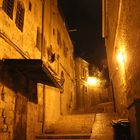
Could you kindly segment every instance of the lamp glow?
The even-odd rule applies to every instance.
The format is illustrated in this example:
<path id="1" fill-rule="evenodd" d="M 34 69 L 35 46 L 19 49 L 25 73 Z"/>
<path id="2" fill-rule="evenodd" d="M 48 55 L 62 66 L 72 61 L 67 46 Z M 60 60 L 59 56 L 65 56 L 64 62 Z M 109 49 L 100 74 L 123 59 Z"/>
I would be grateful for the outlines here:
<path id="1" fill-rule="evenodd" d="M 99 84 L 99 79 L 98 79 L 95 77 L 88 77 L 88 80 L 87 81 L 89 85 L 98 86 Z"/>
<path id="2" fill-rule="evenodd" d="M 125 57 L 123 52 L 119 52 L 117 58 L 120 63 L 124 63 L 125 61 Z"/>

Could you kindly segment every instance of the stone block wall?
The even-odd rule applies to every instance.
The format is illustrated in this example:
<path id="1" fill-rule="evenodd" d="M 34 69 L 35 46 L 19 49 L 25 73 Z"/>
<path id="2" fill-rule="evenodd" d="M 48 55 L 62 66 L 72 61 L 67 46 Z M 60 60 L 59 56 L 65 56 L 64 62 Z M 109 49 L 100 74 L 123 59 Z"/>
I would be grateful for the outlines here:
<path id="1" fill-rule="evenodd" d="M 120 0 L 116 1 L 110 1 L 107 8 L 108 10 L 107 14 L 108 16 L 108 20 L 107 26 L 108 24 L 108 30 L 107 35 L 105 39 L 106 40 L 106 44 L 108 59 L 110 75 L 111 79 L 113 82 L 114 91 L 115 95 L 115 99 L 117 110 L 122 117 L 128 117 L 132 126 L 132 131 L 131 131 L 133 135 L 135 140 L 139 139 L 139 126 L 140 126 L 139 122 L 140 116 L 139 103 L 137 103 L 137 99 L 138 101 L 140 97 L 140 88 L 139 86 L 140 82 L 139 78 L 140 76 L 139 72 L 140 68 L 140 57 L 139 53 L 140 33 L 139 35 L 140 29 L 139 30 L 140 25 L 140 21 L 139 23 L 140 15 L 140 1 L 138 0 L 132 1 L 128 0 L 122 1 L 124 0 Z M 124 57 L 125 58 L 123 62 L 118 62 L 117 58 L 118 52 L 122 52 Z"/>
<path id="2" fill-rule="evenodd" d="M 0 21 L 0 34 L 2 39 L 3 37 L 5 42 L 6 40 L 6 44 L 5 43 L 2 43 L 1 58 L 9 58 L 11 57 L 16 58 L 19 56 L 15 55 L 11 55 L 11 51 L 14 52 L 22 53 L 26 58 L 40 58 L 40 54 L 36 46 L 36 41 L 37 27 L 40 27 L 41 29 L 41 20 L 42 22 L 41 15 L 42 15 L 41 8 L 41 2 L 34 1 L 30 1 L 32 5 L 32 9 L 30 12 L 29 7 L 29 1 L 22 1 L 23 4 L 25 9 L 24 20 L 23 28 L 23 32 L 22 32 L 17 28 L 15 23 L 16 13 L 17 0 L 15 0 L 14 3 L 13 15 L 13 19 L 9 18 L 9 17 L 4 11 L 2 8 L 2 4 L 0 10 L 1 23 Z M 10 53 L 10 57 L 7 53 L 6 55 L 5 52 L 9 52 Z M 9 47 L 6 47 L 8 42 Z M 1 0 L 1 4 L 3 2 L 3 0 Z M 8 51 L 4 50 L 7 49 L 8 49 Z M 5 44 L 6 46 L 5 46 L 2 44 Z M 41 10 L 36 10 L 39 9 Z M 41 12 L 36 12 L 39 11 Z M 15 51 L 12 51 L 13 50 Z"/>
<path id="3" fill-rule="evenodd" d="M 74 100 L 75 95 L 74 82 L 74 69 L 73 50 L 73 46 L 61 16 L 57 7 L 56 0 L 54 1 L 50 0 L 45 2 L 44 30 L 43 41 L 44 48 L 43 49 L 43 61 L 47 68 L 59 79 L 64 78 L 64 90 L 61 95 L 60 90 L 52 87 L 46 86 L 44 91 L 42 84 L 38 84 L 21 73 L 19 71 L 13 73 L 13 71 L 7 72 L 7 70 L 3 69 L 3 64 L 1 67 L 1 63 L 3 59 L 41 59 L 41 50 L 37 47 L 37 43 L 41 44 L 42 20 L 42 1 L 30 0 L 23 1 L 25 0 L 20 1 L 25 9 L 23 31 L 20 31 L 17 27 L 15 23 L 17 7 L 18 0 L 14 0 L 13 18 L 11 19 L 2 8 L 3 0 L 0 0 L 0 45 L 1 50 L 0 53 L 0 66 L 2 69 L 0 68 L 0 105 L 0 140 L 2 136 L 2 138 L 7 140 L 16 139 L 17 137 L 21 140 L 23 139 L 32 140 L 34 139 L 36 134 L 40 134 L 44 133 L 47 128 L 57 120 L 63 114 L 67 114 L 71 112 L 72 108 L 74 108 Z M 52 47 L 52 52 L 54 61 L 52 63 L 49 59 L 48 48 Z M 61 46 L 57 41 L 57 30 L 59 30 L 61 37 Z M 37 42 L 37 35 L 39 35 L 40 42 Z M 6 71 L 5 78 L 1 77 Z M 64 77 L 62 77 L 62 72 L 63 70 Z M 6 82 L 3 80 L 6 79 Z M 23 121 L 21 121 L 23 117 Z"/>

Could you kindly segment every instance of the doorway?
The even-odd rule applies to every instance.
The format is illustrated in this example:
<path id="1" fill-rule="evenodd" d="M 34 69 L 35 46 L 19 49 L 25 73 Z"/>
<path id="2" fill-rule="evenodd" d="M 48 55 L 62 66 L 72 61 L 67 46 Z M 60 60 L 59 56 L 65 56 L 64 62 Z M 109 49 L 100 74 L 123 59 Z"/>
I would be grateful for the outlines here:
<path id="1" fill-rule="evenodd" d="M 27 98 L 24 96 L 18 93 L 16 94 L 15 105 L 15 112 L 14 127 L 14 136 L 13 140 L 26 140 L 26 130 L 27 126 L 26 128 L 27 124 Z"/>

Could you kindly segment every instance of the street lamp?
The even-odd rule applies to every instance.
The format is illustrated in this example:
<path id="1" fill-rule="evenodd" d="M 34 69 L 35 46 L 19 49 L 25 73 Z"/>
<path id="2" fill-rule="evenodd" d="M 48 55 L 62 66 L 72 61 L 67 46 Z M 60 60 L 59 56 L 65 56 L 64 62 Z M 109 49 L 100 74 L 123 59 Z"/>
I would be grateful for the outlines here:
<path id="1" fill-rule="evenodd" d="M 126 71 L 126 61 L 127 57 L 125 51 L 126 50 L 121 49 L 123 50 L 119 50 L 116 56 L 117 58 L 118 64 L 118 66 L 117 70 L 119 70 L 120 76 L 122 80 L 124 85 L 126 86 L 126 80 L 127 82 L 126 78 L 127 80 Z"/>
<path id="2" fill-rule="evenodd" d="M 100 82 L 100 80 L 98 78 L 94 77 L 88 77 L 87 81 L 89 85 L 95 86 L 99 86 Z"/>
<path id="3" fill-rule="evenodd" d="M 124 52 L 120 51 L 117 56 L 117 58 L 118 62 L 124 64 L 125 62 L 126 57 L 125 56 Z"/>

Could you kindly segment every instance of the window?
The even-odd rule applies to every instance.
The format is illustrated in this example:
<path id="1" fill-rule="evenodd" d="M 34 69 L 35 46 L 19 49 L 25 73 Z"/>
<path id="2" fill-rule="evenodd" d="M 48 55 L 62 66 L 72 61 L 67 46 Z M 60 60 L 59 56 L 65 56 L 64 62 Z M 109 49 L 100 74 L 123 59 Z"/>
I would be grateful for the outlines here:
<path id="1" fill-rule="evenodd" d="M 83 66 L 82 65 L 81 72 L 82 79 L 84 79 L 84 75 L 85 71 L 84 73 L 85 70 Z"/>
<path id="2" fill-rule="evenodd" d="M 87 76 L 87 68 L 83 66 L 82 65 L 81 72 L 81 78 L 85 80 L 86 80 Z"/>
<path id="3" fill-rule="evenodd" d="M 53 27 L 53 35 L 55 35 L 55 29 Z"/>
<path id="4" fill-rule="evenodd" d="M 82 93 L 86 94 L 87 92 L 87 86 L 86 85 L 82 85 Z"/>
<path id="5" fill-rule="evenodd" d="M 30 1 L 29 3 L 29 9 L 31 12 L 32 9 L 32 5 Z"/>
<path id="6" fill-rule="evenodd" d="M 23 6 L 24 5 L 20 3 L 22 2 L 18 2 L 17 5 L 16 19 L 15 21 L 16 25 L 19 29 L 19 30 L 23 31 L 24 17 L 25 10 Z"/>
<path id="7" fill-rule="evenodd" d="M 56 54 L 54 52 L 53 54 L 52 45 L 50 45 L 50 49 L 49 47 L 47 51 L 48 51 L 48 58 L 49 62 L 53 63 L 54 62 L 56 58 Z"/>
<path id="8" fill-rule="evenodd" d="M 14 0 L 3 0 L 2 8 L 11 19 L 13 18 L 13 10 L 14 4 Z"/>
<path id="9" fill-rule="evenodd" d="M 68 49 L 64 40 L 63 41 L 63 46 L 64 56 L 67 57 Z"/>
<path id="10" fill-rule="evenodd" d="M 61 47 L 61 35 L 58 29 L 57 32 L 57 42 L 60 47 Z"/>
<path id="11" fill-rule="evenodd" d="M 41 28 L 37 27 L 36 40 L 36 46 L 41 52 L 41 36 L 40 29 Z"/>

